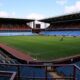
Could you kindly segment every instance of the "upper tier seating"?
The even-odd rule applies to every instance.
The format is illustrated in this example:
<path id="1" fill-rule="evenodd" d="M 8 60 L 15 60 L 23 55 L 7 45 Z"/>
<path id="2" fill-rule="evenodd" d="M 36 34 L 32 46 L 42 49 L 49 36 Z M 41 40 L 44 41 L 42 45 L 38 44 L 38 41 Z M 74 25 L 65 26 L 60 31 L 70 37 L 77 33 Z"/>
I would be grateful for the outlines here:
<path id="1" fill-rule="evenodd" d="M 3 30 L 7 31 L 11 31 L 10 30 L 12 31 L 17 30 L 31 30 L 32 28 L 30 26 L 26 25 L 2 25 L 4 26 L 0 26 L 0 31 L 5 31 Z"/>

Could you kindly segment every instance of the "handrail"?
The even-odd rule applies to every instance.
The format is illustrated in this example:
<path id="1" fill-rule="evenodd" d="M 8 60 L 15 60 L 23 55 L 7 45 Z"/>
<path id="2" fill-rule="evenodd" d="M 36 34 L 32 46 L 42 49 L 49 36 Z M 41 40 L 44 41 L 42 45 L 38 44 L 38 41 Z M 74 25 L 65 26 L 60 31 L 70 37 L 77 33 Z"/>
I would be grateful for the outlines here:
<path id="1" fill-rule="evenodd" d="M 4 65 L 13 66 L 30 66 L 34 67 L 37 66 L 35 67 L 42 66 L 40 67 L 51 66 L 74 66 L 74 64 L 53 64 L 49 65 L 45 64 L 39 64 L 41 65 L 37 64 L 12 64 L 4 63 L 0 63 L 0 65 Z"/>
<path id="2" fill-rule="evenodd" d="M 27 78 L 23 76 L 19 78 L 21 78 L 32 79 L 42 79 L 40 80 L 44 79 L 43 80 L 46 78 L 44 77 L 27 77 Z M 50 79 L 59 79 L 57 80 L 62 79 L 75 79 L 73 77 L 69 77 L 61 78 L 51 78 L 50 76 Z"/>
<path id="3" fill-rule="evenodd" d="M 15 78 L 17 73 L 15 72 L 14 71 L 10 79 L 10 80 L 14 80 L 14 78 Z"/>
<path id="4" fill-rule="evenodd" d="M 40 63 L 40 65 L 34 64 L 9 64 L 5 63 L 7 64 L 1 63 L 0 64 L 1 65 L 9 66 L 13 66 L 17 67 L 17 69 L 18 73 L 14 72 L 13 73 L 10 79 L 10 80 L 14 80 L 15 76 L 20 79 L 20 78 L 33 79 L 42 79 L 47 78 L 48 80 L 49 76 L 48 78 L 47 73 L 50 72 L 46 69 L 49 67 L 63 67 L 72 66 L 73 68 L 73 74 L 72 75 L 74 76 L 72 76 L 68 77 L 70 76 L 66 77 L 65 76 L 62 78 L 53 78 L 55 77 L 51 78 L 50 76 L 50 79 L 72 79 L 76 80 L 76 75 L 75 77 L 76 73 L 76 69 L 78 69 L 80 72 L 80 68 L 75 64 L 54 64 L 50 65 L 46 64 L 41 65 Z M 20 68 L 21 66 L 32 67 L 36 67 L 36 68 L 40 67 L 44 68 L 46 72 L 45 73 L 46 76 L 44 77 L 35 77 L 37 76 L 33 77 L 30 77 L 20 76 L 21 72 L 20 74 Z M 7 72 L 10 73 L 12 72 Z M 16 75 L 17 73 L 17 77 Z M 4 71 L 3 70 L 3 72 L 4 72 Z"/>
<path id="5" fill-rule="evenodd" d="M 0 71 L 0 73 L 9 74 L 11 74 L 11 76 L 9 80 L 14 80 L 16 76 L 17 73 L 12 71 Z M 8 76 L 7 74 L 6 76 Z"/>
<path id="6" fill-rule="evenodd" d="M 74 64 L 74 65 L 80 72 L 80 67 Z"/>

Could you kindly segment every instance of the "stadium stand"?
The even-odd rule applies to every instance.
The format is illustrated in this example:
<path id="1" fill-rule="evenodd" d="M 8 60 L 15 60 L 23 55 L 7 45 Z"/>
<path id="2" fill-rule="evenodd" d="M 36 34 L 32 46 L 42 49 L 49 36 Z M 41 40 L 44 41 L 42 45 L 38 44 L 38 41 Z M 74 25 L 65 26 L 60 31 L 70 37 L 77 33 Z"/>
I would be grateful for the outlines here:
<path id="1" fill-rule="evenodd" d="M 15 79 L 12 79 L 12 80 L 34 80 L 37 79 L 37 80 L 55 80 L 55 79 L 58 79 L 58 80 L 65 80 L 66 79 L 66 80 L 79 80 L 80 79 L 80 68 L 79 67 L 80 67 L 80 62 L 75 62 L 71 64 L 71 63 L 70 64 L 60 64 L 58 65 L 58 64 L 54 64 L 54 62 L 39 62 L 38 60 L 37 62 L 31 61 L 30 62 L 28 61 L 28 63 L 27 64 L 24 64 L 23 59 L 21 63 L 21 60 L 20 59 L 18 59 L 19 57 L 17 58 L 17 55 L 16 58 L 13 57 L 13 55 L 9 55 L 9 54 L 12 54 L 13 51 L 10 51 L 10 50 L 12 50 L 11 48 L 7 47 L 5 45 L 6 49 L 5 48 L 3 48 L 4 46 L 0 45 L 0 71 L 3 71 L 4 72 L 4 74 L 1 74 L 1 76 L 0 76 L 0 80 L 4 80 L 5 79 L 5 80 L 9 80 L 10 77 L 9 75 L 6 75 L 6 78 L 4 74 L 6 74 L 7 72 L 15 72 L 16 73 Z M 16 51 L 13 49 L 14 50 L 14 54 L 17 54 L 18 52 L 16 53 Z M 7 50 L 7 52 L 4 50 L 9 49 L 9 51 Z M 1 49 L 2 47 L 3 49 Z M 7 53 L 10 52 L 10 53 Z M 27 59 L 24 59 L 27 60 Z M 55 75 L 56 74 L 56 76 Z M 21 54 L 21 53 L 20 53 Z M 79 67 L 78 67 L 79 66 Z M 76 78 L 76 79 L 75 79 Z M 11 80 L 11 79 L 10 80 Z"/>
<path id="2" fill-rule="evenodd" d="M 6 71 L 16 72 L 17 73 L 17 77 L 16 75 L 17 80 L 29 80 L 37 79 L 38 80 L 38 79 L 41 80 L 53 80 L 57 79 L 62 80 L 68 79 L 69 80 L 73 80 L 73 75 L 77 76 L 76 77 L 77 79 L 78 80 L 80 79 L 79 74 L 80 76 L 79 72 L 80 74 L 80 70 L 75 66 L 76 70 L 75 73 L 76 71 L 75 75 L 74 73 L 75 68 L 74 70 L 74 65 L 67 64 L 63 65 L 65 64 L 59 65 L 61 64 L 57 65 L 53 64 L 52 62 L 46 63 L 48 62 L 38 63 L 40 62 L 35 62 L 35 65 L 33 62 L 31 63 L 28 62 L 28 64 L 24 64 L 20 62 L 19 61 L 19 60 L 13 58 L 9 55 L 5 53 L 4 52 L 2 48 L 0 51 L 0 71 L 3 71 L 8 72 Z M 54 76 L 53 76 L 55 72 L 54 71 L 53 69 L 55 68 L 56 65 L 56 70 L 58 76 L 59 74 L 60 78 L 58 78 Z M 7 77 L 2 77 L 4 76 L 3 74 L 0 78 L 0 80 L 4 78 L 6 80 L 10 78 L 6 76 Z M 79 66 L 80 63 L 79 62 L 75 63 L 75 64 Z M 63 73 L 63 78 L 62 76 Z M 16 79 L 13 79 L 15 80 Z"/>
<path id="3" fill-rule="evenodd" d="M 43 31 L 39 33 L 43 35 L 50 35 L 63 36 L 80 36 L 80 13 L 75 13 L 77 14 L 73 14 L 61 16 L 50 18 L 39 20 L 39 21 L 47 23 L 51 24 L 50 25 L 50 26 Z"/>
<path id="4" fill-rule="evenodd" d="M 27 24 L 27 23 L 34 22 L 34 20 L 26 19 L 22 19 L 8 18 L 0 18 L 0 36 L 13 36 L 17 35 L 15 36 L 20 35 L 28 35 L 26 36 L 30 35 L 28 36 L 33 35 L 34 35 L 32 32 L 32 28 L 28 25 Z"/>
<path id="5" fill-rule="evenodd" d="M 40 80 L 45 79 L 45 67 L 42 66 L 42 67 L 34 65 L 24 64 L 23 59 L 22 62 L 17 58 L 13 58 L 13 56 L 8 54 L 12 53 L 11 52 L 9 48 L 10 53 L 6 52 L 5 49 L 1 49 L 0 47 L 0 71 L 5 71 L 6 72 L 7 71 L 16 72 L 19 77 L 18 76 L 18 80 L 21 80 L 19 79 L 23 80 L 27 80 L 25 79 L 30 80 L 32 77 L 32 80 L 35 79 L 40 79 L 38 78 L 42 79 Z M 3 75 L 0 77 L 0 80 L 3 79 L 3 76 L 5 80 L 10 79 L 6 76 L 5 78 Z M 48 73 L 47 75 L 47 79 L 50 80 L 51 80 L 51 77 Z M 14 54 L 17 54 L 19 52 L 15 51 L 13 52 L 17 52 L 17 53 Z M 20 79 L 19 78 L 20 76 Z"/>
<path id="6" fill-rule="evenodd" d="M 6 71 L 16 72 L 17 74 L 16 73 L 17 77 L 16 75 L 17 80 L 27 80 L 25 79 L 30 80 L 35 80 L 33 79 L 42 80 L 53 80 L 57 79 L 61 80 L 68 79 L 73 80 L 73 68 L 74 70 L 73 66 L 75 65 L 67 65 L 67 63 L 64 67 L 64 65 L 57 65 L 53 64 L 53 62 L 47 63 L 49 62 L 41 62 L 43 63 L 37 62 L 33 62 L 35 61 L 28 62 L 28 64 L 24 64 L 23 60 L 22 62 L 17 58 L 15 58 L 11 55 L 8 54 L 13 54 L 11 52 L 10 50 L 12 50 L 11 48 L 4 46 L 7 48 L 1 49 L 1 48 L 5 47 L 1 45 L 0 48 L 1 46 L 0 51 L 0 71 L 3 71 L 8 72 Z M 56 72 L 57 72 L 59 73 L 55 75 L 58 75 L 60 76 L 60 78 L 53 76 L 55 74 L 54 70 L 53 70 L 55 66 L 58 66 L 56 68 Z M 9 79 L 9 77 L 5 76 L 7 77 L 2 77 L 4 76 L 3 74 L 0 78 L 0 80 L 4 78 L 5 78 L 5 80 Z M 79 70 L 77 70 L 76 73 L 76 77 L 79 78 L 80 78 L 79 75 Z M 61 74 L 65 74 L 64 75 L 62 78 Z M 10 51 L 7 50 L 7 52 L 5 51 L 6 49 L 10 49 L 8 50 Z M 16 55 L 18 52 L 16 54 L 16 51 L 14 51 Z M 11 53 L 8 53 L 8 52 L 10 52 Z M 27 60 L 26 58 L 25 60 Z M 14 80 L 16 80 L 15 78 Z M 77 80 L 79 80 L 78 78 Z"/>

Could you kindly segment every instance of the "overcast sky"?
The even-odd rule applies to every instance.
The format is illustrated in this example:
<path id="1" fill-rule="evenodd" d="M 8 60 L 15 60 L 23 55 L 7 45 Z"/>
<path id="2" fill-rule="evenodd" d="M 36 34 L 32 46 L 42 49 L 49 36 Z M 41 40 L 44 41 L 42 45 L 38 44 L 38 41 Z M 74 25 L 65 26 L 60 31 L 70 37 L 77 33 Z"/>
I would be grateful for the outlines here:
<path id="1" fill-rule="evenodd" d="M 74 12 L 79 12 L 80 10 L 80 0 L 0 0 L 0 17 L 14 17 L 19 18 L 17 17 L 22 18 L 32 18 L 39 19 L 47 17 L 51 17 L 59 15 L 68 14 Z"/>

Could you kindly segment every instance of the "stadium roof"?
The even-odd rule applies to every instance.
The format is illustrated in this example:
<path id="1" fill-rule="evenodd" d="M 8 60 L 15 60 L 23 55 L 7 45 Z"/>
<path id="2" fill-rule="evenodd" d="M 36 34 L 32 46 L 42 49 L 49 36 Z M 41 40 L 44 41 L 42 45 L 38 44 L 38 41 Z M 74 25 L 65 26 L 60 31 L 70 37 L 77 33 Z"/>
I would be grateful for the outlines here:
<path id="1" fill-rule="evenodd" d="M 69 14 L 60 16 L 52 17 L 53 18 L 48 18 L 40 20 L 39 19 L 40 22 L 51 23 L 62 22 L 73 21 L 77 21 L 75 20 L 79 21 L 80 19 L 80 13 L 72 13 L 74 14 Z"/>
<path id="2" fill-rule="evenodd" d="M 0 22 L 7 23 L 26 23 L 34 21 L 35 20 L 30 19 L 26 19 L 16 18 L 0 18 Z"/>

